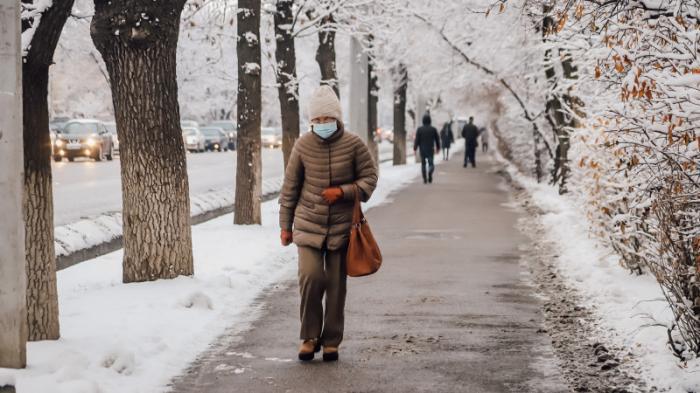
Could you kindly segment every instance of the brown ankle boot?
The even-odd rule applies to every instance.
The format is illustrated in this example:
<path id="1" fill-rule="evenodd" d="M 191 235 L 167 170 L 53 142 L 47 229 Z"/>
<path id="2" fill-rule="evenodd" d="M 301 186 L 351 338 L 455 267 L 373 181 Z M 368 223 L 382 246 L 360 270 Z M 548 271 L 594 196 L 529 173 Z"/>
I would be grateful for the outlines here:
<path id="1" fill-rule="evenodd" d="M 320 351 L 320 346 L 316 340 L 304 340 L 300 346 L 298 356 L 300 361 L 308 361 L 313 360 L 314 356 L 316 352 Z"/>
<path id="2" fill-rule="evenodd" d="M 339 354 L 338 347 L 324 346 L 323 351 L 323 360 L 324 362 L 328 362 L 337 361 L 339 358 Z"/>

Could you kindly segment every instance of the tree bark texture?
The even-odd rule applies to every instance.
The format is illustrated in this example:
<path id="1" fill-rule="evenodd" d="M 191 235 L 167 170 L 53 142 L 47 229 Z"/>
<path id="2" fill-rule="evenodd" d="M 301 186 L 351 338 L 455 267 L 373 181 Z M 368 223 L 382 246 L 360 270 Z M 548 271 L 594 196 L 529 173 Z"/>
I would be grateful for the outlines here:
<path id="1" fill-rule="evenodd" d="M 60 337 L 55 258 L 51 158 L 51 144 L 49 127 L 48 87 L 49 83 L 49 71 L 60 36 L 73 5 L 73 0 L 57 1 L 42 14 L 22 66 L 23 102 L 24 183 L 25 248 L 27 264 L 27 309 L 28 337 L 29 341 L 46 340 L 54 340 Z M 28 29 L 33 21 L 24 20 L 22 30 Z"/>
<path id="2" fill-rule="evenodd" d="M 262 166 L 261 157 L 261 51 L 259 38 L 261 5 L 261 0 L 239 0 L 237 21 L 239 39 L 237 45 L 238 67 L 238 94 L 237 103 L 238 125 L 238 148 L 234 223 L 240 225 L 261 224 Z"/>
<path id="3" fill-rule="evenodd" d="M 316 60 L 320 68 L 321 74 L 321 84 L 325 84 L 331 86 L 339 98 L 340 96 L 336 65 L 335 41 L 336 31 L 335 32 L 333 14 L 323 18 L 320 24 L 318 33 L 319 43 L 316 54 Z"/>
<path id="4" fill-rule="evenodd" d="M 276 11 L 274 18 L 276 42 L 275 54 L 277 65 L 277 74 L 278 94 L 280 105 L 283 136 L 282 151 L 283 149 L 284 167 L 286 168 L 295 141 L 299 138 L 300 132 L 298 81 L 296 71 L 296 58 L 294 37 L 291 30 L 294 18 L 293 10 L 294 0 L 277 0 Z"/>
<path id="5" fill-rule="evenodd" d="M 395 86 L 393 97 L 393 131 L 394 135 L 393 150 L 393 165 L 406 165 L 406 110 L 407 98 L 408 78 L 406 66 L 402 64 L 397 67 L 396 74 L 398 86 Z"/>
<path id="6" fill-rule="evenodd" d="M 123 237 L 124 241 L 123 282 L 141 282 L 193 274 L 193 266 L 188 181 L 185 150 L 180 123 L 176 74 L 176 54 L 180 17 L 185 0 L 158 2 L 150 0 L 126 0 L 122 1 L 96 0 L 91 29 L 92 40 L 105 61 L 110 78 L 120 146 L 123 205 Z"/>
<path id="7" fill-rule="evenodd" d="M 367 145 L 374 160 L 377 165 L 379 164 L 379 150 L 377 141 L 378 115 L 378 108 L 379 93 L 378 78 L 374 70 L 372 57 L 370 56 L 368 60 L 367 72 L 368 78 L 368 100 L 367 98 L 368 107 Z"/>

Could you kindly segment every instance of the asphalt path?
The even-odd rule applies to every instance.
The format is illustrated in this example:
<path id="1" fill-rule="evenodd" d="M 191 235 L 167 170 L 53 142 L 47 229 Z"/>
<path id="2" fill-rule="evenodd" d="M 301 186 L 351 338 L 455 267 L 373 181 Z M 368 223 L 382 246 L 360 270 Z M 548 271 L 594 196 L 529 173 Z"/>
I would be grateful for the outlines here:
<path id="1" fill-rule="evenodd" d="M 462 168 L 459 159 L 438 166 L 435 183 L 431 185 L 415 182 L 393 196 L 393 202 L 368 211 L 368 219 L 384 253 L 384 265 L 377 275 L 350 280 L 346 314 L 346 333 L 338 363 L 324 363 L 319 360 L 304 364 L 295 360 L 298 343 L 298 289 L 294 279 L 266 295 L 258 306 L 259 316 L 245 332 L 223 337 L 184 374 L 173 382 L 173 393 L 283 392 L 562 392 L 571 390 L 562 382 L 561 373 L 548 336 L 540 331 L 543 322 L 542 301 L 536 294 L 520 255 L 520 247 L 528 240 L 515 227 L 520 214 L 510 206 L 508 192 L 490 161 L 482 162 L 478 168 Z"/>

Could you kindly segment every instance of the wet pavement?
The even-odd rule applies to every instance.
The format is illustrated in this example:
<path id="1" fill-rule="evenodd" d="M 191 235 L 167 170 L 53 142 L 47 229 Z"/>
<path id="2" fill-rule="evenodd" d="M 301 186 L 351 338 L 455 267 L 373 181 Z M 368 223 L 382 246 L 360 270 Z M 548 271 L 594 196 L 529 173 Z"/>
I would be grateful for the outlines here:
<path id="1" fill-rule="evenodd" d="M 549 336 L 542 333 L 544 300 L 537 296 L 527 269 L 521 262 L 519 249 L 529 240 L 515 228 L 520 216 L 511 206 L 508 190 L 489 161 L 474 169 L 462 168 L 460 159 L 438 165 L 435 184 L 426 185 L 416 181 L 392 197 L 393 201 L 370 211 L 367 216 L 384 254 L 384 264 L 380 272 L 370 277 L 349 279 L 345 338 L 338 363 L 324 363 L 319 359 L 305 365 L 295 360 L 298 343 L 298 298 L 296 282 L 291 281 L 268 293 L 259 303 L 259 316 L 243 334 L 226 337 L 198 360 L 186 373 L 173 382 L 173 392 L 526 392 L 564 392 L 570 390 L 563 381 Z"/>

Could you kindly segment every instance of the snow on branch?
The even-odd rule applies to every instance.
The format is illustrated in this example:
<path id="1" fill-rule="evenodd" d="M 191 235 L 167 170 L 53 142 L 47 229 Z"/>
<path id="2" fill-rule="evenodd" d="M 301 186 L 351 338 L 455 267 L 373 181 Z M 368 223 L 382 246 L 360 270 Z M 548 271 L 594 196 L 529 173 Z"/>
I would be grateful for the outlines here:
<path id="1" fill-rule="evenodd" d="M 53 5 L 53 0 L 35 0 L 31 2 L 21 2 L 22 35 L 21 37 L 22 47 L 22 56 L 26 57 L 29 51 L 33 37 L 39 25 L 43 13 Z"/>

